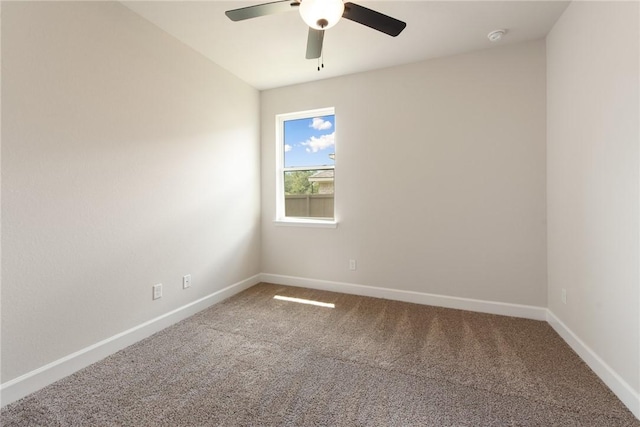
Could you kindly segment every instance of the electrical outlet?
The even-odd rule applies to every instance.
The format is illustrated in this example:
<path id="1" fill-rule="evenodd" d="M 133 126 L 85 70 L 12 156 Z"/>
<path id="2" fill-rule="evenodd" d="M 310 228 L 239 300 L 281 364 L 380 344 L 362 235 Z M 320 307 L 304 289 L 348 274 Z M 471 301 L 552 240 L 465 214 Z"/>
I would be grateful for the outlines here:
<path id="1" fill-rule="evenodd" d="M 183 277 L 183 289 L 185 289 L 191 287 L 191 275 L 189 274 L 184 276 Z"/>
<path id="2" fill-rule="evenodd" d="M 561 291 L 561 300 L 563 304 L 567 304 L 567 292 L 565 288 L 562 288 Z"/>
<path id="3" fill-rule="evenodd" d="M 162 297 L 162 284 L 157 284 L 153 286 L 153 301 Z"/>
<path id="4" fill-rule="evenodd" d="M 354 271 L 357 269 L 357 265 L 356 260 L 352 259 L 350 260 L 349 261 L 349 270 Z"/>

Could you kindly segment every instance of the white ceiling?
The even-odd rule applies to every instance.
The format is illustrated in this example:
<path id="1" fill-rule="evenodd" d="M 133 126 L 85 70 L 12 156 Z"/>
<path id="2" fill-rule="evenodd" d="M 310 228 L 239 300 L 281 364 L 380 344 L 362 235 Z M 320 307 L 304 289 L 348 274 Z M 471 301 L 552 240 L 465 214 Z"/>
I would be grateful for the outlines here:
<path id="1" fill-rule="evenodd" d="M 348 20 L 343 20 L 326 32 L 324 42 L 324 68 L 317 72 L 317 60 L 305 60 L 307 29 L 298 12 L 294 11 L 237 22 L 230 21 L 223 13 L 228 10 L 271 1 L 122 1 L 124 5 L 256 88 L 261 90 L 409 63 L 541 38 L 547 34 L 569 3 L 565 1 L 364 1 L 353 2 L 407 22 L 407 28 L 395 38 Z M 487 33 L 502 28 L 509 31 L 502 41 L 495 43 L 488 42 Z"/>

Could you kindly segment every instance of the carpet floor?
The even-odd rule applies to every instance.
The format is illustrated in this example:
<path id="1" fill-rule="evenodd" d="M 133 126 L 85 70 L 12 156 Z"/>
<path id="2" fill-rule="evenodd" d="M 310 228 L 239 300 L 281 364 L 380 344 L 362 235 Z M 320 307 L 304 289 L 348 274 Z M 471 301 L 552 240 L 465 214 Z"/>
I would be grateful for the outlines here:
<path id="1" fill-rule="evenodd" d="M 262 283 L 199 313 L 4 408 L 0 416 L 4 426 L 418 426 L 640 426 L 639 422 L 546 322 L 426 306 L 386 300 Z M 274 299 L 276 295 L 333 303 L 335 309 Z"/>

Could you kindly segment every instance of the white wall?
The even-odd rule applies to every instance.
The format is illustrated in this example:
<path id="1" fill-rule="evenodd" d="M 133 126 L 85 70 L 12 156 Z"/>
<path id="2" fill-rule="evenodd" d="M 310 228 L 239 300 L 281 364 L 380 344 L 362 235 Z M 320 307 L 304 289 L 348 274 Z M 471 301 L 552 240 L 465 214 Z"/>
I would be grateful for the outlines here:
<path id="1" fill-rule="evenodd" d="M 639 81 L 639 2 L 573 2 L 559 20 L 547 38 L 548 126 L 548 305 L 550 310 L 591 352 L 620 377 L 618 395 L 640 416 L 640 402 L 637 394 L 640 390 L 640 284 L 639 219 L 640 180 Z M 567 289 L 567 304 L 561 303 L 561 291 Z M 624 391 L 624 381 L 633 391 Z M 634 391 L 636 403 L 632 403 Z"/>
<path id="2" fill-rule="evenodd" d="M 3 383 L 260 272 L 259 93 L 255 90 L 116 2 L 3 2 L 2 9 L 2 377 Z M 152 284 L 164 283 L 164 297 L 152 302 Z M 182 276 L 191 273 L 194 287 L 182 291 Z"/>
<path id="3" fill-rule="evenodd" d="M 545 44 L 541 40 L 409 65 L 266 91 L 261 93 L 262 135 L 262 271 L 266 273 L 542 307 L 546 306 L 545 165 Z M 336 214 L 339 224 L 335 230 L 275 226 L 274 115 L 329 106 L 336 108 Z M 358 260 L 358 271 L 348 271 L 348 259 Z"/>

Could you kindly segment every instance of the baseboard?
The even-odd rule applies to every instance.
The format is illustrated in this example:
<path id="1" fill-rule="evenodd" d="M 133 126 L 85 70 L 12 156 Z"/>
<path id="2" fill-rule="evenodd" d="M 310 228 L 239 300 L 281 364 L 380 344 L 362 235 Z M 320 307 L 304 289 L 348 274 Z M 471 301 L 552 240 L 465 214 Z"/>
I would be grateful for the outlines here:
<path id="1" fill-rule="evenodd" d="M 9 404 L 110 355 L 180 321 L 189 317 L 260 282 L 260 274 L 248 278 L 141 324 L 62 358 L 0 385 L 0 401 L 2 406 Z"/>
<path id="2" fill-rule="evenodd" d="M 548 309 L 541 307 L 472 299 L 346 283 L 264 273 L 243 280 L 195 301 L 83 349 L 0 385 L 0 398 L 1 406 L 9 404 L 110 355 L 198 312 L 234 295 L 260 282 L 302 287 L 434 306 L 547 321 L 553 328 L 630 410 L 640 420 L 640 394 L 635 390 Z"/>
<path id="3" fill-rule="evenodd" d="M 281 275 L 262 273 L 260 277 L 262 282 L 316 289 L 392 300 L 457 309 L 516 317 L 546 321 L 547 308 L 532 306 L 463 298 L 426 293 L 369 286 L 349 283 L 312 279 Z"/>
<path id="4" fill-rule="evenodd" d="M 547 309 L 547 321 L 551 326 L 578 355 L 629 409 L 633 413 L 636 418 L 640 419 L 640 393 L 636 391 L 607 364 L 551 311 Z"/>

